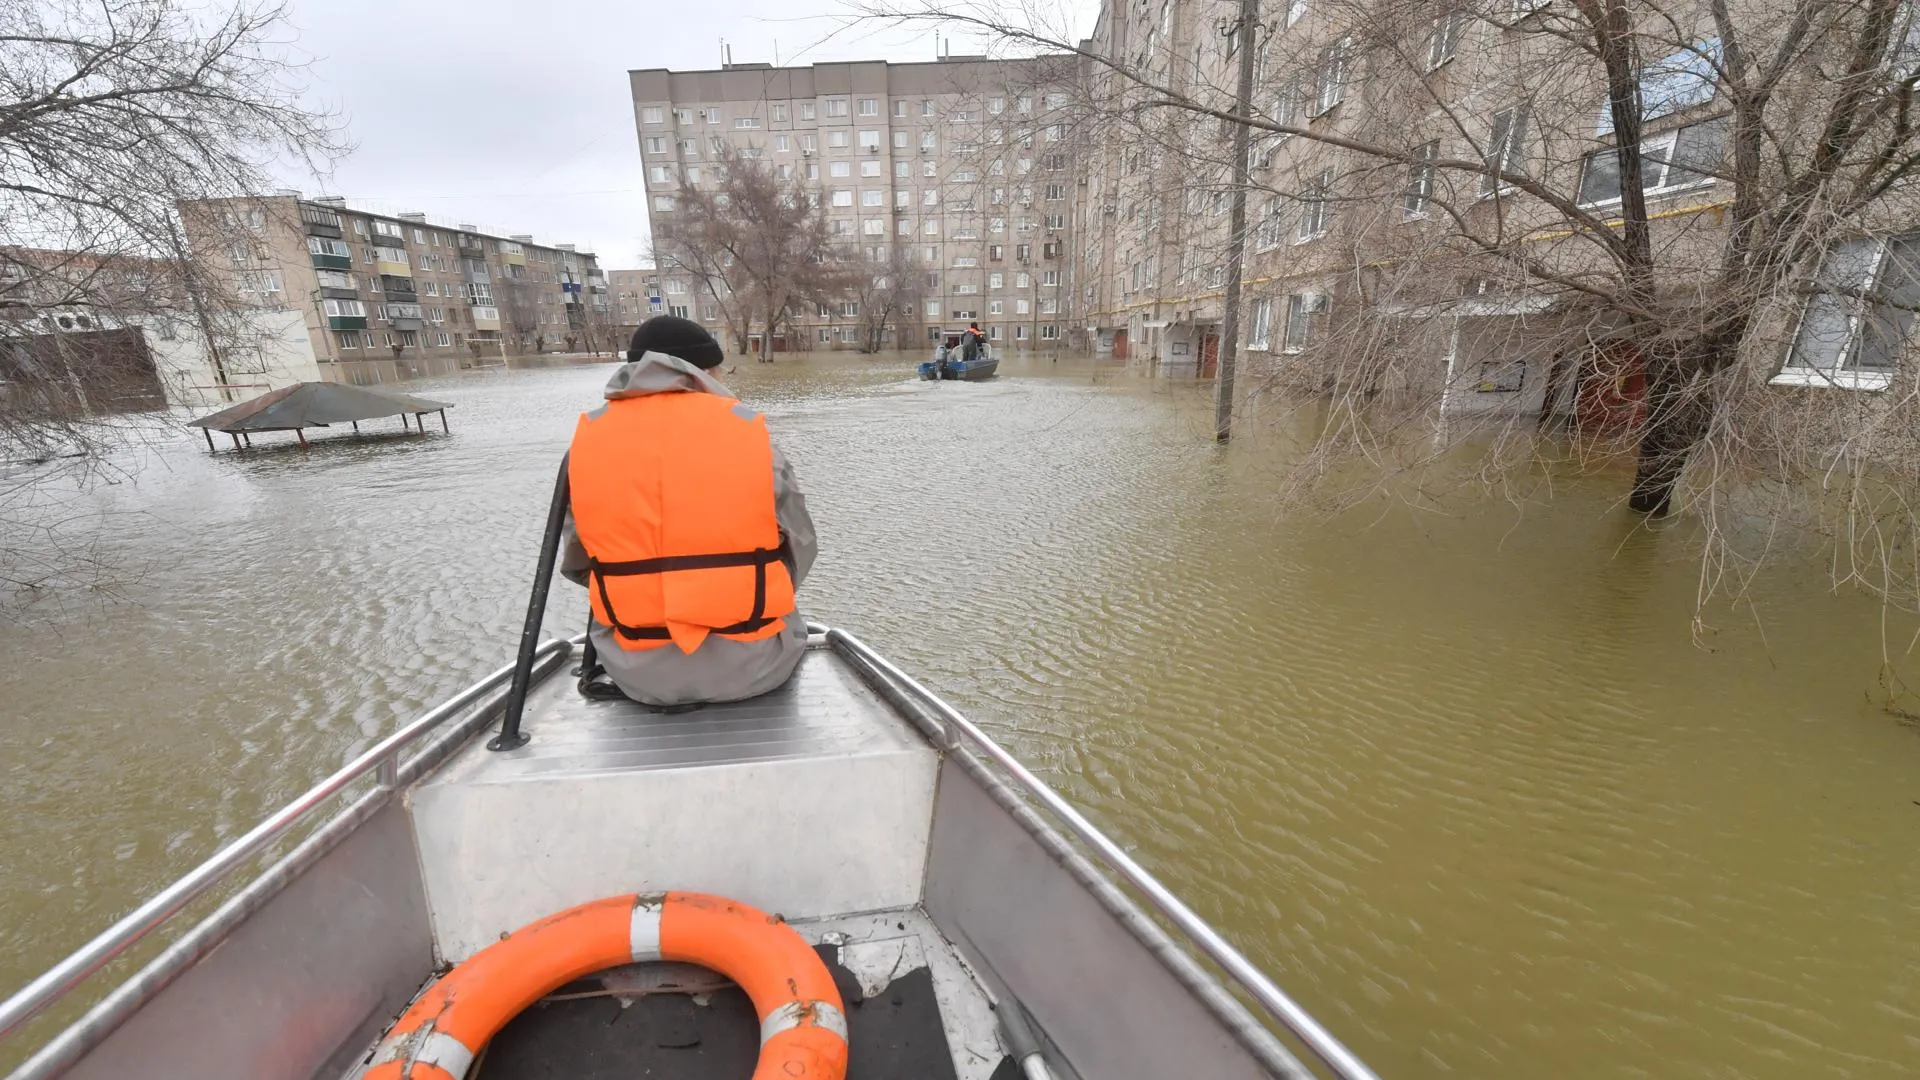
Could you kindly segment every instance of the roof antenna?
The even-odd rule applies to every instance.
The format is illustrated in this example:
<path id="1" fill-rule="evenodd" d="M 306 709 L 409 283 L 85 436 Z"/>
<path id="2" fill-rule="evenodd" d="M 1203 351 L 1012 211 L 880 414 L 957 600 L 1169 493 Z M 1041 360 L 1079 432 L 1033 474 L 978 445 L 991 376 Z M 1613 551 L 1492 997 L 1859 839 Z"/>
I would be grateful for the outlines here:
<path id="1" fill-rule="evenodd" d="M 724 37 L 718 39 L 721 52 L 722 67 L 725 67 L 727 63 L 727 46 Z"/>

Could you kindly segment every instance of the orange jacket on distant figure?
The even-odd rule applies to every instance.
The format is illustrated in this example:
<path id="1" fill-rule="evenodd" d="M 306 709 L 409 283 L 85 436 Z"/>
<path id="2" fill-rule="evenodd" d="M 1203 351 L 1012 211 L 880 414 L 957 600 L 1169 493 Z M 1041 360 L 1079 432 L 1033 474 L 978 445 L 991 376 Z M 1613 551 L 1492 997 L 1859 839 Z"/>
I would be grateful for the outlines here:
<path id="1" fill-rule="evenodd" d="M 650 650 L 672 643 L 690 655 L 712 634 L 749 642 L 780 634 L 796 606 L 775 507 L 773 450 L 764 418 L 734 400 L 709 393 L 679 392 L 618 399 L 580 418 L 570 450 L 569 479 L 574 526 L 590 561 L 587 585 L 594 619 L 626 650 Z"/>

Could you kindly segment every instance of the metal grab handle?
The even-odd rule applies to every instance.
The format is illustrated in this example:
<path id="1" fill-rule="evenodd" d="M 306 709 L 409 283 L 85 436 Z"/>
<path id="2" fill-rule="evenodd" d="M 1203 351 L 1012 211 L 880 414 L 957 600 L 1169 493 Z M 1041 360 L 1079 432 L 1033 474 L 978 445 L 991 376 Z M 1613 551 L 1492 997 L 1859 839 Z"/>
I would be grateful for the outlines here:
<path id="1" fill-rule="evenodd" d="M 562 457 L 552 495 L 535 576 L 514 668 L 512 681 L 503 716 L 500 732 L 486 744 L 490 751 L 513 750 L 526 744 L 531 737 L 521 731 L 522 717 L 531 679 L 534 655 L 544 617 L 561 535 L 569 509 L 569 454 Z"/>

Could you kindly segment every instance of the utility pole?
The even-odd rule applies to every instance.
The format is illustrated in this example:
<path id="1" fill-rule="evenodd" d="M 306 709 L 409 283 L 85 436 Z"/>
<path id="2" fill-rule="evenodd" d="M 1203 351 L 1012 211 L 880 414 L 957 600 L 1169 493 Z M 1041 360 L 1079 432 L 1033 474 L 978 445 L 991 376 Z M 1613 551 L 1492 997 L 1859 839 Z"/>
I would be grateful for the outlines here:
<path id="1" fill-rule="evenodd" d="M 1243 122 L 1236 125 L 1232 136 L 1233 175 L 1229 221 L 1228 271 L 1223 328 L 1216 385 L 1215 443 L 1226 443 L 1230 438 L 1235 385 L 1235 367 L 1240 329 L 1240 310 L 1242 304 L 1251 129 Z M 1259 43 L 1258 0 L 1240 0 L 1240 11 L 1234 31 L 1239 46 L 1236 113 L 1241 118 L 1251 117 L 1256 54 Z"/>

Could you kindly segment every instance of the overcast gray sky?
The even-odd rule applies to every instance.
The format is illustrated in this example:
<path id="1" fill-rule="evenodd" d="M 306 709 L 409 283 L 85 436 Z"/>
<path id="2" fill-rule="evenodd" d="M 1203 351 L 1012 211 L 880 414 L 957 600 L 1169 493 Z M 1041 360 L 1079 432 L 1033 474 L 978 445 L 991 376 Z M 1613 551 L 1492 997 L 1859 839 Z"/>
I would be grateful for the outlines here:
<path id="1" fill-rule="evenodd" d="M 340 110 L 355 148 L 324 186 L 364 206 L 390 213 L 417 209 L 446 222 L 469 222 L 496 234 L 531 233 L 542 243 L 576 243 L 597 253 L 608 270 L 636 266 L 647 247 L 640 165 L 626 71 L 639 68 L 705 69 L 719 66 L 721 38 L 732 45 L 734 62 L 808 63 L 852 59 L 925 60 L 937 55 L 934 33 L 873 26 L 845 28 L 847 9 L 836 0 L 544 0 L 291 0 L 299 47 L 315 58 L 308 80 L 314 96 Z"/>

